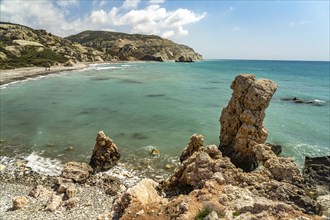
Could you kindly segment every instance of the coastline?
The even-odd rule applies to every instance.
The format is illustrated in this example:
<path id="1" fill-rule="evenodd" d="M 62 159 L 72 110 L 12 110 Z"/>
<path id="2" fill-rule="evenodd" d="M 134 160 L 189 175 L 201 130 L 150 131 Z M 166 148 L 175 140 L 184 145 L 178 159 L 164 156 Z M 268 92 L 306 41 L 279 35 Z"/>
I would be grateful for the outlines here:
<path id="1" fill-rule="evenodd" d="M 91 63 L 77 63 L 72 66 L 68 67 L 64 66 L 53 66 L 49 68 L 41 67 L 29 67 L 19 68 L 4 70 L 0 70 L 0 86 L 15 82 L 37 77 L 66 71 L 80 70 L 81 69 L 88 68 Z"/>

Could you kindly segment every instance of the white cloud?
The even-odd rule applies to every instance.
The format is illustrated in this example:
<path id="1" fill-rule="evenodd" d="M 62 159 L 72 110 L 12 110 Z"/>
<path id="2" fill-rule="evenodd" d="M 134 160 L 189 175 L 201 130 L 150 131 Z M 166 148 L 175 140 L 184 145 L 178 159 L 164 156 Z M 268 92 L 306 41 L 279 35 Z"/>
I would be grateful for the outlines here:
<path id="1" fill-rule="evenodd" d="M 149 0 L 149 4 L 161 4 L 165 2 L 165 0 Z"/>
<path id="2" fill-rule="evenodd" d="M 76 13 L 71 8 L 63 10 L 64 6 L 60 6 L 52 1 L 34 1 L 33 3 L 22 0 L 20 1 L 1 1 L 1 21 L 9 21 L 22 24 L 36 28 L 42 28 L 55 34 L 62 36 L 67 36 L 71 34 L 75 34 L 87 29 L 98 30 L 111 30 L 124 31 L 130 30 L 131 33 L 156 34 L 165 37 L 172 37 L 188 35 L 188 31 L 185 26 L 192 23 L 198 22 L 206 16 L 206 12 L 199 14 L 187 9 L 182 8 L 170 11 L 165 8 L 157 4 L 150 4 L 143 8 L 137 9 L 128 9 L 127 7 L 137 7 L 140 1 L 125 1 L 121 8 L 113 7 L 107 10 L 103 9 L 91 10 L 88 14 L 81 16 L 74 20 L 70 20 L 66 18 L 67 12 Z M 152 0 L 153 3 L 165 2 L 162 0 Z M 74 0 L 69 0 L 70 4 L 73 4 Z M 94 0 L 91 5 L 97 4 Z M 101 4 L 102 1 L 97 1 Z M 125 8 L 123 8 L 126 2 Z"/>
<path id="3" fill-rule="evenodd" d="M 128 9 L 133 9 L 137 8 L 139 3 L 140 3 L 140 0 L 125 0 L 122 7 Z"/>
<path id="4" fill-rule="evenodd" d="M 59 0 L 61 1 L 56 1 L 56 4 L 62 7 L 76 6 L 80 3 L 79 2 L 78 0 Z"/>

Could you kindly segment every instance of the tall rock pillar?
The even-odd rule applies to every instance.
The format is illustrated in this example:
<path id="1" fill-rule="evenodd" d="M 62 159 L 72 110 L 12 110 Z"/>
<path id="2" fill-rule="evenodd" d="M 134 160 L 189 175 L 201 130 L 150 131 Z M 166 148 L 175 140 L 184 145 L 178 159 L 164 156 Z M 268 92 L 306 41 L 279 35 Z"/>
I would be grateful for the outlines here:
<path id="1" fill-rule="evenodd" d="M 256 80 L 255 75 L 249 74 L 242 74 L 237 76 L 230 86 L 233 91 L 232 96 L 227 106 L 222 111 L 220 119 L 221 128 L 220 135 L 220 144 L 219 149 L 222 151 L 223 155 L 229 157 L 234 165 L 246 171 L 251 171 L 256 168 L 257 164 L 256 158 L 252 150 L 252 146 L 265 143 L 269 132 L 264 127 L 263 122 L 265 115 L 265 110 L 268 106 L 273 95 L 277 89 L 277 85 L 273 82 L 271 80 L 263 79 Z"/>

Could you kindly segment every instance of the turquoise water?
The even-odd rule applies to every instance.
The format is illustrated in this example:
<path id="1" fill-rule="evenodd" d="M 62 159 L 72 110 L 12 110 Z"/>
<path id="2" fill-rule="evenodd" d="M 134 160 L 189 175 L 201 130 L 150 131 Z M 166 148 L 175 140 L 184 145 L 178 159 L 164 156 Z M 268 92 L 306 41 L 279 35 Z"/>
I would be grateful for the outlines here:
<path id="1" fill-rule="evenodd" d="M 156 146 L 161 152 L 160 160 L 179 156 L 193 133 L 204 134 L 206 144 L 219 144 L 219 119 L 222 108 L 226 106 L 231 96 L 230 84 L 238 73 L 253 73 L 259 78 L 268 78 L 278 83 L 278 88 L 266 113 L 265 125 L 269 132 L 268 142 L 283 145 L 283 155 L 293 157 L 302 165 L 305 155 L 316 156 L 329 154 L 329 124 L 330 119 L 329 104 L 330 99 L 329 84 L 329 62 L 257 61 L 223 60 L 211 60 L 194 63 L 122 63 L 93 66 L 83 71 L 69 72 L 14 84 L 1 87 L 0 129 L 1 155 L 11 156 L 29 154 L 33 152 L 41 153 L 46 157 L 55 158 L 65 162 L 71 160 L 88 162 L 94 145 L 97 132 L 102 130 L 113 139 L 121 151 L 123 160 L 128 161 L 138 158 L 148 157 L 148 146 Z M 321 100 L 321 106 L 306 104 L 297 104 L 280 100 L 284 98 L 291 98 L 296 96 L 308 100 Z M 74 151 L 66 150 L 69 146 L 73 147 Z"/>

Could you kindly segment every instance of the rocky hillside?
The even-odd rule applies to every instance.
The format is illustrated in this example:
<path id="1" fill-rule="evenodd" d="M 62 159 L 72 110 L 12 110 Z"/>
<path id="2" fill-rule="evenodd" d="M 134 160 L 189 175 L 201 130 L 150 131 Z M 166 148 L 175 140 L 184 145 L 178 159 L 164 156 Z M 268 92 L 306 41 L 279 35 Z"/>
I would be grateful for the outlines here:
<path id="1" fill-rule="evenodd" d="M 73 63 L 82 62 L 102 61 L 108 57 L 101 52 L 94 49 L 83 46 L 78 43 L 73 43 L 66 39 L 54 35 L 44 30 L 37 30 L 18 24 L 6 23 L 0 22 L 0 69 L 7 69 L 19 67 L 41 66 L 48 67 L 52 65 L 72 65 Z"/>
<path id="2" fill-rule="evenodd" d="M 85 31 L 75 35 L 73 35 L 66 38 L 74 42 L 97 49 L 111 55 L 112 59 L 117 60 L 126 60 L 131 61 L 135 60 L 158 61 L 164 61 L 175 60 L 181 62 L 186 62 L 203 59 L 201 55 L 197 53 L 191 48 L 187 46 L 177 44 L 172 41 L 153 35 L 129 34 L 104 31 Z"/>

